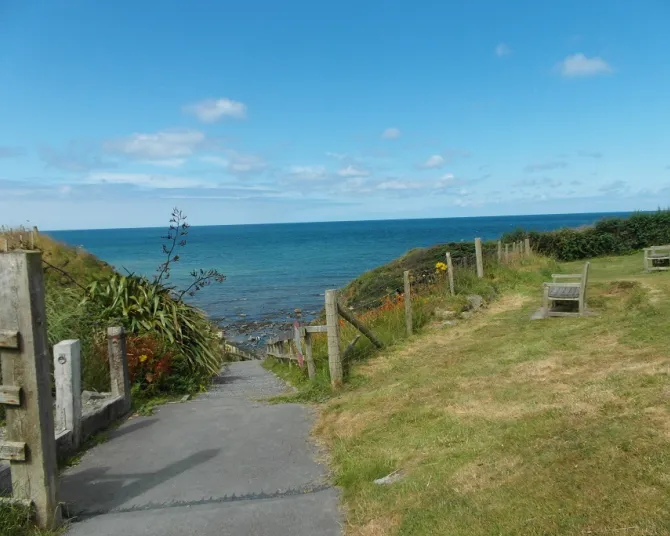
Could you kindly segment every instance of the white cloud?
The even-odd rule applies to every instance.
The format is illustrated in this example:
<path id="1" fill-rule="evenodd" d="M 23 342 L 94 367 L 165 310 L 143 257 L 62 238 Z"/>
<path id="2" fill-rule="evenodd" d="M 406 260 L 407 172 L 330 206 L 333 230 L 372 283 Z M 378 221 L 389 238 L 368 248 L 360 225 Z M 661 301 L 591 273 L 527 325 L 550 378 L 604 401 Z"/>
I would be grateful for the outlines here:
<path id="1" fill-rule="evenodd" d="M 384 130 L 381 136 L 382 139 L 396 139 L 400 137 L 401 135 L 401 131 L 397 128 L 392 127 Z"/>
<path id="2" fill-rule="evenodd" d="M 199 159 L 203 162 L 214 164 L 223 167 L 227 167 L 229 163 L 229 161 L 225 158 L 218 156 L 213 156 L 209 155 L 207 156 L 203 156 Z"/>
<path id="3" fill-rule="evenodd" d="M 420 168 L 429 169 L 438 169 L 444 166 L 446 160 L 440 155 L 432 155 L 423 163 L 419 165 Z"/>
<path id="4" fill-rule="evenodd" d="M 458 185 L 459 182 L 452 173 L 447 173 L 435 181 L 435 186 L 440 189 L 452 187 Z"/>
<path id="5" fill-rule="evenodd" d="M 227 117 L 241 119 L 245 119 L 247 109 L 245 104 L 225 98 L 218 99 L 209 99 L 185 106 L 183 111 L 195 115 L 201 122 L 208 123 L 213 123 Z"/>
<path id="6" fill-rule="evenodd" d="M 325 155 L 334 158 L 338 160 L 343 160 L 348 158 L 348 155 L 341 153 L 330 152 L 326 152 Z"/>
<path id="7" fill-rule="evenodd" d="M 172 158 L 174 159 L 158 160 L 149 160 L 143 161 L 143 163 L 156 166 L 163 167 L 176 168 L 182 166 L 186 161 L 186 159 L 180 158 Z"/>
<path id="8" fill-rule="evenodd" d="M 394 179 L 380 182 L 376 185 L 376 189 L 384 191 L 384 190 L 388 190 L 401 191 L 422 189 L 425 188 L 425 184 L 417 181 L 406 181 Z"/>
<path id="9" fill-rule="evenodd" d="M 350 165 L 337 171 L 337 175 L 341 177 L 347 178 L 356 177 L 366 177 L 370 175 L 370 171 L 368 170 L 351 165 Z"/>
<path id="10" fill-rule="evenodd" d="M 267 163 L 258 155 L 242 153 L 235 151 L 228 151 L 228 157 L 229 159 L 227 167 L 228 171 L 235 174 L 248 174 L 260 172 L 267 168 Z"/>
<path id="11" fill-rule="evenodd" d="M 153 174 L 143 173 L 107 173 L 97 172 L 90 174 L 84 178 L 82 182 L 86 184 L 125 185 L 132 185 L 138 187 L 157 189 L 201 188 L 214 188 L 212 184 L 195 178 Z"/>
<path id="12" fill-rule="evenodd" d="M 496 56 L 501 57 L 503 57 L 511 54 L 512 52 L 511 48 L 506 44 L 504 43 L 500 43 L 495 47 L 495 52 Z"/>
<path id="13" fill-rule="evenodd" d="M 594 57 L 590 58 L 581 53 L 578 53 L 567 57 L 558 64 L 556 68 L 561 75 L 569 78 L 593 76 L 612 73 L 613 69 L 606 61 L 599 57 Z"/>
<path id="14" fill-rule="evenodd" d="M 326 169 L 322 166 L 292 166 L 289 170 L 289 178 L 301 181 L 315 181 L 323 179 L 327 177 Z"/>
<path id="15" fill-rule="evenodd" d="M 186 129 L 188 130 L 168 130 L 155 133 L 137 133 L 121 138 L 104 142 L 103 146 L 104 150 L 110 153 L 120 154 L 134 159 L 154 161 L 159 160 L 168 160 L 190 156 L 205 142 L 205 134 L 199 131 Z"/>

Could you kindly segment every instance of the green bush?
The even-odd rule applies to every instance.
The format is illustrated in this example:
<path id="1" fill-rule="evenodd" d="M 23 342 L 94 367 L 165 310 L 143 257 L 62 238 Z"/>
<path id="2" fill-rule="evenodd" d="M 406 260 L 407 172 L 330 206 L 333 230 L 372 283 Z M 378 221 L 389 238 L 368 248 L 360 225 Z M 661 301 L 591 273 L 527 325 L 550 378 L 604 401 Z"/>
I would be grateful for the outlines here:
<path id="1" fill-rule="evenodd" d="M 670 210 L 659 210 L 652 213 L 636 213 L 627 218 L 610 218 L 602 219 L 593 226 L 579 229 L 564 229 L 546 232 L 528 231 L 520 229 L 502 236 L 502 242 L 509 243 L 529 237 L 535 252 L 552 257 L 562 261 L 570 261 L 600 256 L 629 254 L 646 246 L 670 244 Z"/>

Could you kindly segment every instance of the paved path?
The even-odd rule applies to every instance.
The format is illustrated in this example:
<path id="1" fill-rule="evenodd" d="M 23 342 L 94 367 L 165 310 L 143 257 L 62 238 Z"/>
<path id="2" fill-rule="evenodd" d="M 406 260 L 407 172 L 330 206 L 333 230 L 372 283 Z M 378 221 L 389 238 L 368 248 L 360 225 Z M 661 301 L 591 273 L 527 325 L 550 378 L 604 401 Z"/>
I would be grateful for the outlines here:
<path id="1" fill-rule="evenodd" d="M 74 536 L 140 535 L 155 536 L 291 535 L 296 536 L 318 535 L 333 536 L 341 534 L 337 491 L 327 484 L 323 467 L 314 461 L 316 452 L 309 440 L 312 418 L 310 410 L 297 404 L 268 405 L 257 399 L 284 392 L 284 384 L 261 367 L 257 360 L 230 364 L 212 390 L 187 403 L 162 406 L 153 416 L 130 419 L 111 434 L 109 440 L 89 451 L 78 466 L 66 472 L 62 477 L 61 496 L 77 519 L 67 534 Z"/>

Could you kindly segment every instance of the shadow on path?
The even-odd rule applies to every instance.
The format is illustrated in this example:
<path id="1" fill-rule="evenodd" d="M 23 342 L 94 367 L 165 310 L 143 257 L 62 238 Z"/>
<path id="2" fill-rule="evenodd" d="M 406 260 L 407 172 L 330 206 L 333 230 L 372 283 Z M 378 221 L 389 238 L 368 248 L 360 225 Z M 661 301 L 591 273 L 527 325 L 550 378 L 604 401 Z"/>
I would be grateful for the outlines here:
<path id="1" fill-rule="evenodd" d="M 72 475 L 66 475 L 63 480 L 69 488 L 78 490 L 78 496 L 95 497 L 96 503 L 102 506 L 102 509 L 90 510 L 66 503 L 64 510 L 67 517 L 88 516 L 110 512 L 134 498 L 196 466 L 207 462 L 216 457 L 220 449 L 208 449 L 193 454 L 178 462 L 173 463 L 158 471 L 152 473 L 108 474 L 110 467 L 91 468 Z"/>

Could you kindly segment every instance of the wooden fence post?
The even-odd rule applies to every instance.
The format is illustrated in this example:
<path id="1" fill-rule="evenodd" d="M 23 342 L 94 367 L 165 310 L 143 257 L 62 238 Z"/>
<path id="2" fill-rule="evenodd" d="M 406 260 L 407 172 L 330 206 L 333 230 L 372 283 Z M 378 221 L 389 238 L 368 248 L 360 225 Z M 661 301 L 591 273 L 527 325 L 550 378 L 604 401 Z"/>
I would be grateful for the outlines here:
<path id="1" fill-rule="evenodd" d="M 515 257 L 516 256 L 518 247 L 518 242 L 516 241 L 512 243 L 512 253 Z"/>
<path id="2" fill-rule="evenodd" d="M 7 252 L 9 249 L 8 243 L 8 239 L 4 237 L 0 237 L 0 253 L 3 252 Z"/>
<path id="3" fill-rule="evenodd" d="M 449 252 L 446 253 L 446 258 L 448 271 L 448 275 L 450 290 L 452 297 L 455 293 L 454 284 L 454 278 L 452 261 L 451 256 Z"/>
<path id="4" fill-rule="evenodd" d="M 507 243 L 503 246 L 505 247 L 504 258 L 506 263 L 510 262 L 509 261 L 509 248 L 510 244 Z"/>
<path id="5" fill-rule="evenodd" d="M 327 326 L 328 354 L 329 368 L 331 380 L 331 387 L 338 388 L 342 385 L 343 379 L 343 370 L 339 344 L 339 322 L 337 302 L 337 290 L 326 290 L 325 297 L 326 320 Z"/>
<path id="6" fill-rule="evenodd" d="M 499 263 L 503 262 L 502 261 L 502 243 L 499 239 L 497 242 L 497 258 Z"/>
<path id="7" fill-rule="evenodd" d="M 404 300 L 405 308 L 406 330 L 408 336 L 411 336 L 413 332 L 412 311 L 411 296 L 411 287 L 410 282 L 409 271 L 404 271 L 403 278 L 404 276 Z"/>
<path id="8" fill-rule="evenodd" d="M 315 365 L 313 357 L 312 348 L 312 334 L 307 332 L 306 332 L 304 336 L 305 346 L 305 359 L 307 364 L 308 374 L 310 380 L 314 380 L 316 376 L 316 372 Z"/>
<path id="9" fill-rule="evenodd" d="M 483 260 L 482 251 L 481 238 L 475 238 L 475 242 L 476 264 L 477 274 L 478 278 L 484 278 Z"/>
<path id="10" fill-rule="evenodd" d="M 55 426 L 56 430 L 69 430 L 71 434 L 71 444 L 75 449 L 80 445 L 81 403 L 81 371 L 80 358 L 81 346 L 79 340 L 66 340 L 54 345 L 54 374 L 56 393 Z"/>
<path id="11" fill-rule="evenodd" d="M 131 409 L 130 386 L 126 348 L 125 332 L 123 327 L 109 327 L 107 332 L 108 334 L 108 353 L 110 369 L 111 391 L 112 395 L 116 397 L 123 397 L 124 401 L 123 408 L 123 413 L 127 413 Z"/>
<path id="12" fill-rule="evenodd" d="M 35 252 L 16 251 L 0 254 L 0 356 L 2 364 L 3 380 L 6 386 L 1 388 L 6 406 L 7 439 L 0 451 L 5 452 L 11 451 L 10 457 L 13 497 L 18 500 L 29 501 L 34 505 L 37 525 L 46 528 L 54 528 L 62 522 L 58 498 L 57 467 L 52 395 L 50 385 L 50 366 L 44 295 L 44 286 L 41 253 Z M 7 402 L 6 390 L 16 390 L 20 399 Z"/>
<path id="13" fill-rule="evenodd" d="M 530 239 L 529 238 L 525 238 L 525 254 L 526 256 L 530 256 L 531 254 Z"/>

